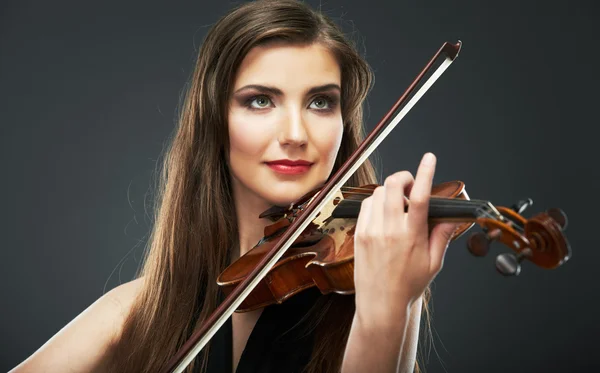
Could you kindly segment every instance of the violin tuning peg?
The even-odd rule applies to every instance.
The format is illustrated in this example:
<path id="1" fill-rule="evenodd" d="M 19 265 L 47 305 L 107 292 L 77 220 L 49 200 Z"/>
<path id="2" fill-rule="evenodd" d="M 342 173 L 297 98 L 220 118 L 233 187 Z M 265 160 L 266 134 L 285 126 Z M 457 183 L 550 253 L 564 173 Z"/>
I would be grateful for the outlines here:
<path id="1" fill-rule="evenodd" d="M 505 276 L 516 276 L 520 274 L 521 268 L 520 263 L 526 258 L 531 255 L 531 249 L 526 248 L 515 255 L 511 253 L 507 253 L 498 255 L 496 259 L 496 268 L 498 272 Z"/>
<path id="2" fill-rule="evenodd" d="M 501 234 L 501 232 L 498 228 L 489 233 L 481 232 L 476 232 L 471 234 L 468 239 L 467 244 L 468 250 L 475 256 L 485 256 L 489 252 L 490 244 L 492 241 L 499 238 Z"/>
<path id="3" fill-rule="evenodd" d="M 487 255 L 490 245 L 490 241 L 485 233 L 480 232 L 476 232 L 471 234 L 468 239 L 467 244 L 468 250 L 475 256 L 481 257 Z"/>
<path id="4" fill-rule="evenodd" d="M 529 207 L 533 205 L 533 200 L 530 198 L 526 198 L 528 199 L 518 201 L 517 203 L 511 206 L 512 209 L 519 214 L 523 212 Z"/>
<path id="5" fill-rule="evenodd" d="M 560 225 L 562 230 L 565 230 L 568 224 L 568 219 L 566 213 L 559 208 L 551 208 L 546 211 L 546 212 L 550 217 Z"/>
<path id="6" fill-rule="evenodd" d="M 497 256 L 496 261 L 496 268 L 499 273 L 505 276 L 518 276 L 521 270 L 520 262 L 514 254 L 508 253 L 504 253 L 506 254 L 501 254 Z"/>

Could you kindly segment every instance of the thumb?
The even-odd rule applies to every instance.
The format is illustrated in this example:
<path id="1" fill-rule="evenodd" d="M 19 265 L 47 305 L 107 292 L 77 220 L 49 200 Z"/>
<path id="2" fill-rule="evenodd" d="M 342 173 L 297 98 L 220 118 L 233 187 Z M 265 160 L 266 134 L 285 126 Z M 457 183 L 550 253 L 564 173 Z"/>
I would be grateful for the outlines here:
<path id="1" fill-rule="evenodd" d="M 446 222 L 444 223 L 440 223 L 434 226 L 431 230 L 429 242 L 431 260 L 432 266 L 439 271 L 442 267 L 445 254 L 454 233 L 460 224 L 456 223 Z"/>

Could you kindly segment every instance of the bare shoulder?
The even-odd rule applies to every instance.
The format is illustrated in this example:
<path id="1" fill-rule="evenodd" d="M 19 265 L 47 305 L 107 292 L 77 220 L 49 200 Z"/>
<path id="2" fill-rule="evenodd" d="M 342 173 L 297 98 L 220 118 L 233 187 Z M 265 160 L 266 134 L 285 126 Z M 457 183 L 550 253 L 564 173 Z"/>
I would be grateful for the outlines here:
<path id="1" fill-rule="evenodd" d="M 116 319 L 118 326 L 114 331 L 115 337 L 119 335 L 121 330 L 120 328 L 125 318 L 128 314 L 137 296 L 143 288 L 144 282 L 144 278 L 142 277 L 120 285 L 114 288 L 101 297 L 100 299 L 103 299 L 106 308 L 111 308 L 111 314 Z"/>
<path id="2" fill-rule="evenodd" d="M 93 303 L 59 331 L 27 359 L 9 373 L 38 372 L 42 371 L 53 372 L 103 372 L 108 350 L 120 335 L 123 323 L 144 283 L 144 278 L 139 278 L 118 286 L 106 293 Z"/>

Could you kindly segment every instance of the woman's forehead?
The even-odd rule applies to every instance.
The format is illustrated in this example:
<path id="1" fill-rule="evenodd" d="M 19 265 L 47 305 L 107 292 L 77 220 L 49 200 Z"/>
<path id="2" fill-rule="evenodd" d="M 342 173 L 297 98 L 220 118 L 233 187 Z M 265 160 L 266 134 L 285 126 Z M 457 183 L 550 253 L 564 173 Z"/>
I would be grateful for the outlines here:
<path id="1" fill-rule="evenodd" d="M 339 65 L 334 55 L 325 47 L 320 44 L 315 43 L 308 45 L 297 45 L 281 44 L 258 46 L 253 48 L 245 57 L 238 70 L 234 87 L 234 91 L 246 85 L 257 84 L 275 86 L 285 91 L 288 88 L 292 90 L 332 83 L 341 85 L 341 73 Z"/>

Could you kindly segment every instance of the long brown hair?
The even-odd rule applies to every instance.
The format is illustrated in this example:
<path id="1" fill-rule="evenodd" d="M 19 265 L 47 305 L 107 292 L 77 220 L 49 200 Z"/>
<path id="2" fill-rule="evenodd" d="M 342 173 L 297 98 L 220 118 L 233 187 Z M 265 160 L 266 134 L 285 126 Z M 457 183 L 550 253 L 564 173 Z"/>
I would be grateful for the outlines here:
<path id="1" fill-rule="evenodd" d="M 215 280 L 228 263 L 230 251 L 238 246 L 237 222 L 226 155 L 229 149 L 227 111 L 236 72 L 246 54 L 255 46 L 273 42 L 301 44 L 320 43 L 329 49 L 336 58 L 341 69 L 342 96 L 341 105 L 344 128 L 340 150 L 334 168 L 334 173 L 358 146 L 364 137 L 363 122 L 363 102 L 372 86 L 373 76 L 370 67 L 357 51 L 353 42 L 347 40 L 338 26 L 325 16 L 299 1 L 291 0 L 260 0 L 238 6 L 222 18 L 209 30 L 199 52 L 195 68 L 180 109 L 178 124 L 164 156 L 154 209 L 154 222 L 143 265 L 136 276 L 144 278 L 143 286 L 124 322 L 121 335 L 112 347 L 109 372 L 157 372 L 216 307 L 219 293 Z M 311 360 L 305 372 L 339 372 L 354 311 L 354 297 L 334 294 L 321 297 L 311 310 L 307 323 L 314 326 L 316 338 Z M 372 163 L 366 162 L 348 182 L 349 187 L 377 182 Z M 202 352 L 200 360 L 202 369 L 206 367 L 209 345 Z M 192 365 L 185 371 L 192 372 Z"/>

